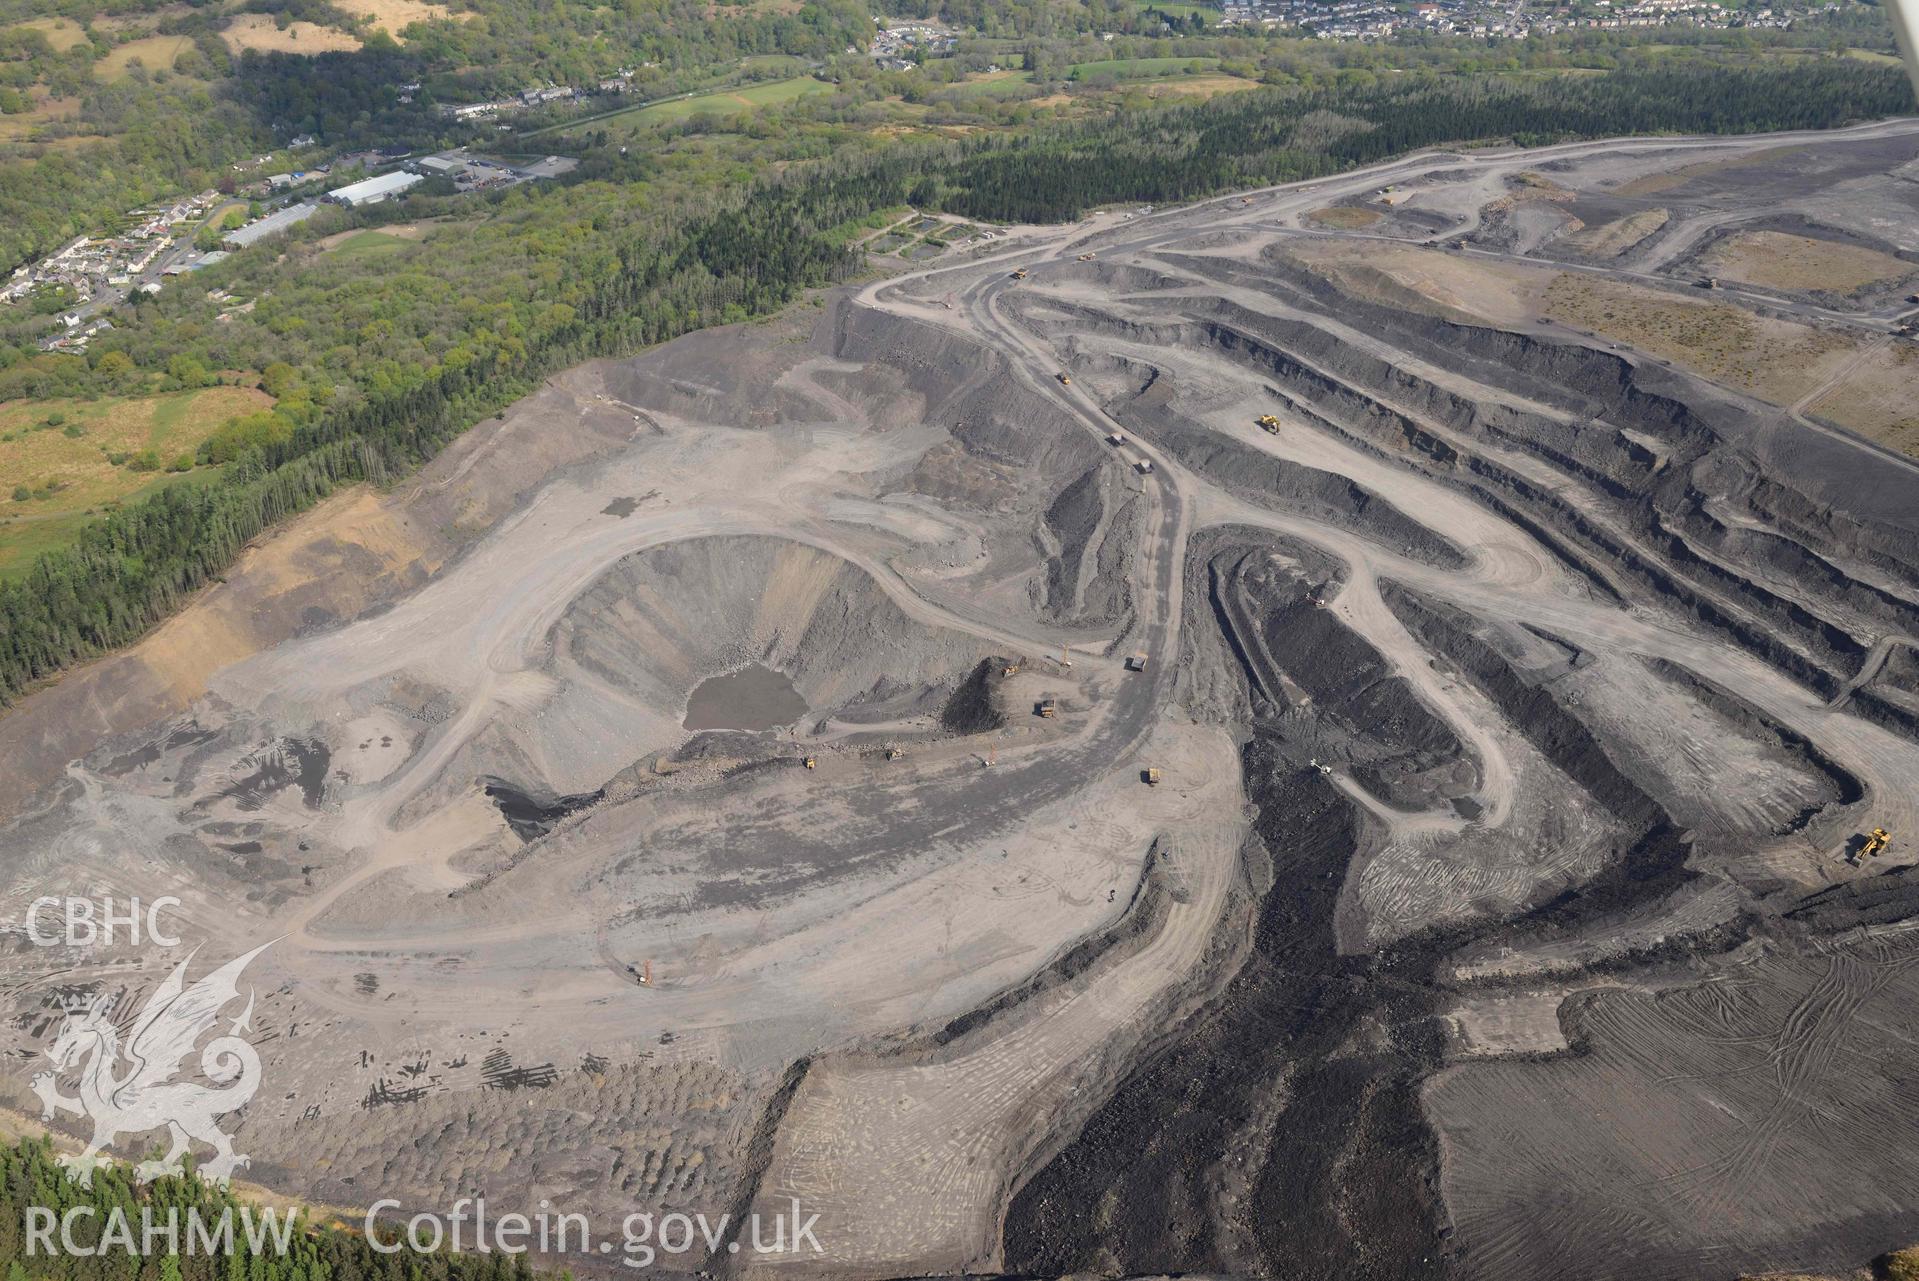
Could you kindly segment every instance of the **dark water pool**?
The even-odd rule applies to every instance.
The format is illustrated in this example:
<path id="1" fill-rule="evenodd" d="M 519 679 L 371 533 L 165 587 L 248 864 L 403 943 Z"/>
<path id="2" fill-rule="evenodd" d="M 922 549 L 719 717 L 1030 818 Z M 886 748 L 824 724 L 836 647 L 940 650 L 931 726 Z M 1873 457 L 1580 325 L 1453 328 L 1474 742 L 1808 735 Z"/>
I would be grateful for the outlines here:
<path id="1" fill-rule="evenodd" d="M 705 680 L 690 695 L 684 726 L 690 730 L 726 729 L 759 730 L 790 724 L 806 714 L 809 708 L 786 675 L 757 663 Z"/>

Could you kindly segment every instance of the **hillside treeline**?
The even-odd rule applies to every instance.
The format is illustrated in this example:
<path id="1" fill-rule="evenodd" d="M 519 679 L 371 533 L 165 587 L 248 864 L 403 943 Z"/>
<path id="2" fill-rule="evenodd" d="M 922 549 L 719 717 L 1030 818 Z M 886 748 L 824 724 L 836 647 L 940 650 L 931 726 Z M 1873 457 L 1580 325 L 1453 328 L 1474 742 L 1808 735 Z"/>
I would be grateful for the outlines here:
<path id="1" fill-rule="evenodd" d="M 1561 139 L 1661 132 L 1718 134 L 1820 128 L 1912 110 L 1911 90 L 1898 70 L 1836 59 L 1793 65 L 1717 66 L 1688 62 L 1622 69 L 1599 76 L 1556 76 L 1542 79 L 1409 77 L 1327 85 L 1306 92 L 1223 95 L 1200 107 L 1130 113 L 1095 125 L 1067 128 L 971 155 L 947 174 L 931 174 L 915 192 L 916 198 L 971 217 L 1036 221 L 1071 217 L 1087 207 L 1118 201 L 1176 202 L 1223 190 L 1313 178 L 1424 147 L 1479 139 L 1504 139 L 1529 147 Z"/>
<path id="2" fill-rule="evenodd" d="M 261 344 L 246 350 L 204 346 L 206 359 L 175 353 L 183 380 L 202 368 L 261 368 L 277 342 L 289 368 L 274 415 L 222 443 L 226 470 L 213 485 L 176 487 L 97 520 L 72 547 L 45 555 L 25 579 L 0 588 L 0 697 L 137 637 L 226 567 L 248 539 L 347 482 L 392 478 L 428 458 L 466 427 L 531 389 L 544 375 L 589 357 L 628 353 L 703 326 L 775 310 L 805 289 L 845 278 L 857 261 L 843 246 L 845 225 L 908 201 L 990 220 L 1054 222 L 1107 202 L 1170 202 L 1243 186 L 1321 175 L 1427 145 L 1496 138 L 1528 142 L 1634 132 L 1736 132 L 1833 126 L 1911 109 L 1911 90 L 1899 70 L 1825 61 L 1743 68 L 1677 63 L 1583 78 L 1465 80 L 1415 77 L 1302 91 L 1247 91 L 1202 104 L 1120 113 L 1099 122 L 967 145 L 912 146 L 796 170 L 722 202 L 636 219 L 619 215 L 617 184 L 516 196 L 461 246 L 491 256 L 501 294 L 488 298 L 473 281 L 436 278 L 425 256 L 407 260 L 423 291 L 446 290 L 446 307 L 406 308 L 393 279 L 347 285 L 334 300 L 279 291 L 252 321 L 225 326 L 236 337 L 207 338 L 212 327 L 169 312 L 164 298 L 150 321 L 113 340 L 138 354 L 141 341 Z"/>

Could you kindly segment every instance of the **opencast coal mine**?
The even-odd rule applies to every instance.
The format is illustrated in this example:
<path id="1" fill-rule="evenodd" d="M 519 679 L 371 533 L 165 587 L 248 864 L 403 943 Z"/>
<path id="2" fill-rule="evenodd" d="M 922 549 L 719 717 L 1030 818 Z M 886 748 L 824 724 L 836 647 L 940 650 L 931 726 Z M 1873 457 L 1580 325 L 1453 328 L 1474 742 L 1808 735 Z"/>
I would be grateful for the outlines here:
<path id="1" fill-rule="evenodd" d="M 188 954 L 149 936 L 56 936 L 29 904 L 44 899 L 174 900 L 158 920 L 195 952 L 189 977 L 263 946 L 240 986 L 259 1088 L 226 1123 L 242 1179 L 356 1215 L 377 1201 L 412 1212 L 483 1196 L 492 1214 L 552 1206 L 617 1225 L 634 1211 L 772 1218 L 797 1204 L 820 1250 L 739 1248 L 738 1226 L 654 1263 L 658 1274 L 1707 1280 L 1784 1270 L 1847 1275 L 1919 1237 L 1919 120 L 1817 134 L 1644 139 L 1422 153 L 1371 169 L 1169 209 L 1107 209 L 1071 226 L 1012 227 L 928 262 L 894 265 L 764 322 L 696 334 L 553 379 L 385 491 L 356 489 L 250 546 L 222 582 L 137 645 L 33 693 L 0 718 L 9 1115 L 39 1124 L 61 1015 L 84 999 L 125 1027 Z M 534 1261 L 588 1275 L 627 1275 L 617 1256 L 554 1249 Z"/>

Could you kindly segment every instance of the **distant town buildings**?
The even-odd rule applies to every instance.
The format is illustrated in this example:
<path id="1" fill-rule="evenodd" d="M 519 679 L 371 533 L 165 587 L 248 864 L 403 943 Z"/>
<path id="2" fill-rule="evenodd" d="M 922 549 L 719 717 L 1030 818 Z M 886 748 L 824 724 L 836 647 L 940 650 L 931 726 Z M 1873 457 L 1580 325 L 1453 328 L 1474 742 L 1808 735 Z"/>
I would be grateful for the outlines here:
<path id="1" fill-rule="evenodd" d="M 12 305 L 34 296 L 55 292 L 70 310 L 62 318 L 64 330 L 41 342 L 43 350 L 83 351 L 88 339 L 107 325 L 104 319 L 88 321 L 94 311 L 125 296 L 126 291 L 158 277 L 162 269 L 189 247 L 180 245 L 190 230 L 224 201 L 217 192 L 210 190 L 165 204 L 128 211 L 125 230 L 109 236 L 78 238 L 44 259 L 18 267 L 0 290 L 0 303 Z"/>
<path id="2" fill-rule="evenodd" d="M 441 112 L 453 120 L 469 122 L 489 118 L 503 112 L 523 111 L 574 100 L 583 96 L 583 91 L 572 86 L 548 85 L 525 89 L 514 97 L 474 103 L 442 105 Z M 599 89 L 604 92 L 624 92 L 634 73 L 628 70 L 609 80 L 600 82 Z"/>
<path id="3" fill-rule="evenodd" d="M 886 69 L 905 69 L 914 65 L 906 54 L 939 55 L 952 53 L 957 46 L 958 33 L 943 26 L 929 23 L 898 23 L 888 26 L 882 22 L 867 53 Z"/>
<path id="4" fill-rule="evenodd" d="M 1510 39 L 1568 31 L 1674 26 L 1702 28 L 1789 28 L 1797 20 L 1838 9 L 1834 3 L 1771 8 L 1744 9 L 1711 0 L 1574 0 L 1549 6 L 1490 0 L 1423 0 L 1408 7 L 1379 0 L 1225 0 L 1219 20 L 1220 26 L 1295 30 L 1321 39 L 1347 41 L 1387 39 L 1402 31 L 1485 39 Z"/>

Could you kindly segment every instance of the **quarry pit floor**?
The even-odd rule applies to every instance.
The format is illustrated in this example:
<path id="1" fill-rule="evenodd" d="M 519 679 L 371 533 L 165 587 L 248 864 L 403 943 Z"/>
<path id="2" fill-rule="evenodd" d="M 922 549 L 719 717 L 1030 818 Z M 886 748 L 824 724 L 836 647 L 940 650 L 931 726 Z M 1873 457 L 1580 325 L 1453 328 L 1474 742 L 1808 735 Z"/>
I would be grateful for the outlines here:
<path id="1" fill-rule="evenodd" d="M 1815 134 L 1626 140 L 1421 154 L 1368 170 L 1166 210 L 1110 210 L 832 293 L 783 317 L 568 370 L 389 494 L 341 496 L 249 552 L 234 574 L 139 646 L 34 695 L 0 722 L 15 773 L 0 844 L 9 907 L 49 894 L 179 899 L 177 928 L 213 959 L 272 942 L 252 970 L 265 1083 L 235 1134 L 261 1183 L 337 1205 L 484 1194 L 501 1210 L 546 1200 L 596 1214 L 805 1204 L 820 1215 L 825 1258 L 688 1257 L 694 1268 L 876 1278 L 964 1271 L 1641 1277 L 1853 1264 L 1919 1235 L 1919 1102 L 1909 1088 L 1919 821 L 1919 467 L 1905 455 L 1912 343 L 1896 336 L 1919 265 L 1919 120 Z M 178 957 L 162 947 L 40 950 L 18 939 L 0 963 L 6 1050 L 24 1064 L 44 1051 L 63 995 L 98 993 L 130 1016 Z M 1768 256 L 1794 235 L 1856 274 L 1845 291 L 1805 288 Z M 688 729 L 696 689 L 742 671 L 767 681 Z M 1845 856 L 1876 825 L 1901 837 L 1875 861 Z M 1179 1063 L 1203 1080 L 1215 1107 L 1165 1087 Z M 12 1107 L 36 1111 L 23 1069 L 1 1084 Z"/>

